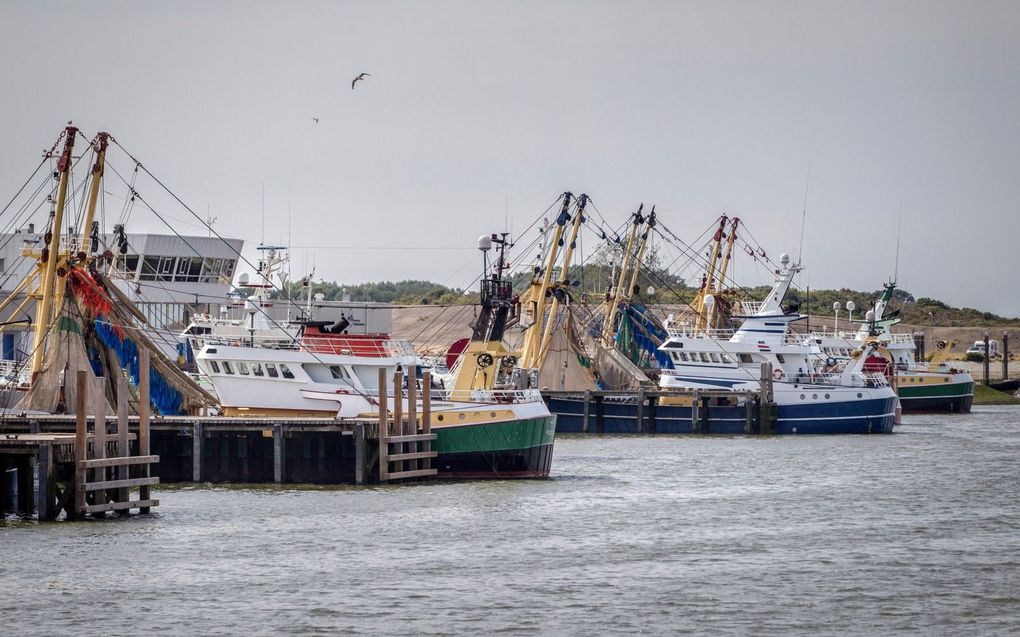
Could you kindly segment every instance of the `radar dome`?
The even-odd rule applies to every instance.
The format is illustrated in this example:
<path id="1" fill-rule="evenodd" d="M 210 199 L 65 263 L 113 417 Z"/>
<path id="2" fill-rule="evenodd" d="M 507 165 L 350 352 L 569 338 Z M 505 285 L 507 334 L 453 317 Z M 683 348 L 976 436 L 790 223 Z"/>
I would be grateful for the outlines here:
<path id="1" fill-rule="evenodd" d="M 780 263 L 784 268 L 788 266 L 790 262 L 790 258 L 788 254 L 784 253 L 783 252 L 780 256 Z"/>
<path id="2" fill-rule="evenodd" d="M 478 242 L 478 249 L 481 251 L 489 251 L 492 247 L 492 238 L 488 235 L 484 235 L 479 237 Z"/>

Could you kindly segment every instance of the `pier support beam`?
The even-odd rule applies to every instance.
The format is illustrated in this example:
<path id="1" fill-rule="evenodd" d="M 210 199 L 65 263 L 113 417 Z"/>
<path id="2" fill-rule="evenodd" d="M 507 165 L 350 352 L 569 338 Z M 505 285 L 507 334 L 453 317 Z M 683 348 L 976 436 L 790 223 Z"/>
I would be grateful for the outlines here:
<path id="1" fill-rule="evenodd" d="M 202 458 L 203 432 L 203 427 L 202 423 L 195 422 L 193 428 L 192 457 L 192 481 L 197 483 L 202 481 Z"/>
<path id="2" fill-rule="evenodd" d="M 645 394 L 643 389 L 639 389 L 637 396 L 636 415 L 636 432 L 639 434 L 644 433 L 644 418 Z"/>
<path id="3" fill-rule="evenodd" d="M 355 484 L 360 485 L 365 484 L 366 475 L 367 471 L 366 462 L 367 453 L 365 427 L 364 423 L 355 424 L 354 437 L 355 473 Z"/>
<path id="4" fill-rule="evenodd" d="M 39 521 L 55 520 L 59 512 L 56 500 L 56 485 L 54 471 L 53 453 L 51 444 L 44 443 L 39 446 L 37 467 L 38 473 L 38 490 L 36 500 L 36 506 L 38 513 Z"/>
<path id="5" fill-rule="evenodd" d="M 590 403 L 591 403 L 591 390 L 587 389 L 584 392 L 584 399 L 582 419 L 582 431 L 587 433 L 589 429 Z"/>
<path id="6" fill-rule="evenodd" d="M 278 484 L 282 484 L 284 480 L 284 438 L 282 425 L 276 423 L 273 427 L 273 447 L 274 469 L 274 482 Z"/>
<path id="7" fill-rule="evenodd" d="M 25 515 L 31 515 L 34 509 L 34 476 L 32 464 L 32 456 L 28 455 L 22 455 L 17 457 L 17 481 L 18 495 L 17 508 L 19 513 Z"/>

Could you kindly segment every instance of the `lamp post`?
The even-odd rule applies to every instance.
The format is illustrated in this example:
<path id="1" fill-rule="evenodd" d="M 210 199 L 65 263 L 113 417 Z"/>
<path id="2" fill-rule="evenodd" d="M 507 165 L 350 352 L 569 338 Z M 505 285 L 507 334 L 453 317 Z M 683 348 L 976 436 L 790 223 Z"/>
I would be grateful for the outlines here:
<path id="1" fill-rule="evenodd" d="M 1008 336 L 1008 332 L 1003 331 L 1002 337 L 1003 341 L 1002 360 L 1002 380 L 1004 381 L 1008 380 L 1008 363 L 1009 359 Z"/>
<path id="2" fill-rule="evenodd" d="M 838 332 L 838 315 L 841 308 L 841 305 L 838 301 L 833 303 L 832 308 L 835 314 L 834 327 L 833 331 L 834 335 Z"/>
<path id="3" fill-rule="evenodd" d="M 983 367 L 984 377 L 984 384 L 989 385 L 989 368 L 990 364 L 989 353 L 989 331 L 985 330 L 983 335 L 984 353 Z"/>

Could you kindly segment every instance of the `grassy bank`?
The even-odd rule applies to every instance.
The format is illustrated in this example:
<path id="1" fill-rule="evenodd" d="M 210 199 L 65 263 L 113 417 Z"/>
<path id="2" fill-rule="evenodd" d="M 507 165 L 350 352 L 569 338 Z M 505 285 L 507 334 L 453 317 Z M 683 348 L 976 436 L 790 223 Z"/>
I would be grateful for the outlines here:
<path id="1" fill-rule="evenodd" d="M 1020 405 L 1020 399 L 1006 393 L 995 390 L 980 383 L 975 383 L 973 404 L 978 405 Z"/>

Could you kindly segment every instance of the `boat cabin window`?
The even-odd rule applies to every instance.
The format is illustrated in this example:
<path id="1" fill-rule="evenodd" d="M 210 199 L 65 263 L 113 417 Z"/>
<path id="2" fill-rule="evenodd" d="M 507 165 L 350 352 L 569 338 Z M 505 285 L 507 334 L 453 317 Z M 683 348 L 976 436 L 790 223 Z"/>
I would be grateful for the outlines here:
<path id="1" fill-rule="evenodd" d="M 252 373 L 256 376 L 263 376 L 264 372 L 261 364 L 256 362 L 251 364 Z"/>
<path id="2" fill-rule="evenodd" d="M 269 377 L 274 378 L 278 378 L 279 376 L 277 369 L 275 364 L 270 363 L 266 363 L 265 367 Z"/>
<path id="3" fill-rule="evenodd" d="M 781 354 L 777 354 L 776 357 L 778 362 L 781 363 L 785 363 L 785 359 L 783 355 Z"/>
<path id="4" fill-rule="evenodd" d="M 210 361 L 210 365 L 211 369 L 214 373 L 220 373 L 220 368 L 218 362 L 214 360 Z"/>
<path id="5" fill-rule="evenodd" d="M 249 375 L 249 368 L 246 362 L 236 362 L 238 373 L 242 375 Z"/>
<path id="6" fill-rule="evenodd" d="M 234 373 L 231 365 L 229 361 L 223 361 L 222 365 L 224 373 L 227 374 L 232 374 Z"/>
<path id="7" fill-rule="evenodd" d="M 712 352 L 710 355 L 711 361 L 714 363 L 720 363 L 721 361 L 720 357 L 718 353 Z"/>
<path id="8" fill-rule="evenodd" d="M 336 365 L 330 365 L 329 368 L 332 378 L 337 379 L 343 379 L 343 378 L 340 366 Z"/>
<path id="9" fill-rule="evenodd" d="M 726 353 L 722 353 L 721 356 L 723 362 L 726 363 L 733 363 L 735 362 L 733 358 L 733 357 Z"/>
<path id="10" fill-rule="evenodd" d="M 710 360 L 706 352 L 700 352 L 699 355 L 701 362 L 705 362 L 706 363 L 710 362 Z"/>
<path id="11" fill-rule="evenodd" d="M 751 363 L 753 362 L 751 354 L 741 353 L 740 352 L 739 357 L 741 363 Z"/>
<path id="12" fill-rule="evenodd" d="M 288 379 L 294 379 L 294 375 L 286 364 L 280 364 L 280 370 L 283 378 Z"/>

